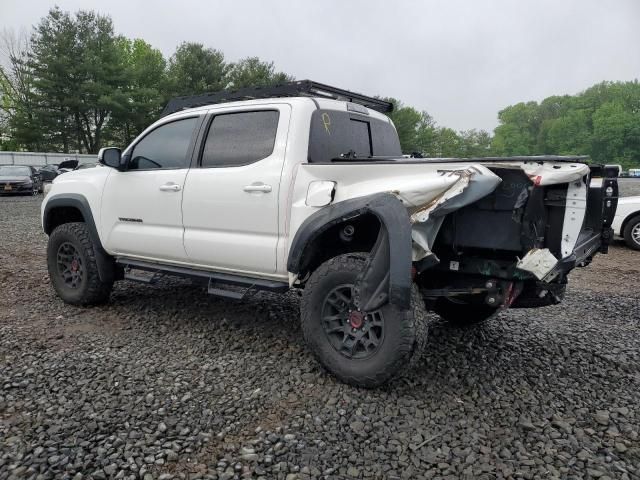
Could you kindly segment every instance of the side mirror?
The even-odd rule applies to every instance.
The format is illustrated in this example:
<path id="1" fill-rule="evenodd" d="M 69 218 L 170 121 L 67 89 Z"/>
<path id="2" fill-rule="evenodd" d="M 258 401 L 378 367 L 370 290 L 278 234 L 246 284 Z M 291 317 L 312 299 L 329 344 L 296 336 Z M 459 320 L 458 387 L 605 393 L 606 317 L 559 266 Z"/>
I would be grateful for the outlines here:
<path id="1" fill-rule="evenodd" d="M 122 169 L 121 160 L 121 151 L 119 148 L 111 147 L 101 148 L 98 154 L 98 159 L 99 163 L 116 169 L 121 170 Z"/>

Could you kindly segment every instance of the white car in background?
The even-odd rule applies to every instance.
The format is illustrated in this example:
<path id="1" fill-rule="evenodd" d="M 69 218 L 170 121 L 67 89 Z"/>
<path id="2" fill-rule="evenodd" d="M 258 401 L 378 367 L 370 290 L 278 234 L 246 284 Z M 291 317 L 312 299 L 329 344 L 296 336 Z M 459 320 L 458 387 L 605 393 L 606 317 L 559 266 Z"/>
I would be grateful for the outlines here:
<path id="1" fill-rule="evenodd" d="M 640 250 L 640 196 L 630 196 L 619 199 L 616 213 L 612 224 L 615 234 L 623 238 L 629 247 L 636 250 Z"/>

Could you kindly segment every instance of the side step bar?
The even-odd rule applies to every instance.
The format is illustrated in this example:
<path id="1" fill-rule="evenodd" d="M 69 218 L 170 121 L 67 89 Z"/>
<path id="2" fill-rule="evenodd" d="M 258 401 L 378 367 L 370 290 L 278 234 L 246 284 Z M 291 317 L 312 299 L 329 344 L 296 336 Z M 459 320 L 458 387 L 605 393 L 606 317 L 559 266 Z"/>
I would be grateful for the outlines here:
<path id="1" fill-rule="evenodd" d="M 288 283 L 281 281 L 249 277 L 231 274 L 214 272 L 177 266 L 118 257 L 115 262 L 125 268 L 124 279 L 151 284 L 155 283 L 158 277 L 164 275 L 173 275 L 182 277 L 203 279 L 208 281 L 208 293 L 214 295 L 241 300 L 252 290 L 261 290 L 282 293 L 290 289 Z M 131 270 L 140 270 L 154 273 L 151 277 L 141 276 L 131 272 Z M 221 288 L 225 286 L 236 286 L 246 288 L 242 292 Z"/>

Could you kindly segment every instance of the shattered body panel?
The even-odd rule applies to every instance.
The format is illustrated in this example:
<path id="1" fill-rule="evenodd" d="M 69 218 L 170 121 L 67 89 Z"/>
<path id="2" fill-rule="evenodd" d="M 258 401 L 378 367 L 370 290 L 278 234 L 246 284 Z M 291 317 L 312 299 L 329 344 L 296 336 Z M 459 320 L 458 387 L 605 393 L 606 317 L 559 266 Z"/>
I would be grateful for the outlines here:
<path id="1" fill-rule="evenodd" d="M 333 204 L 352 198 L 364 196 L 380 192 L 388 192 L 397 196 L 408 209 L 412 226 L 413 250 L 412 260 L 417 261 L 431 254 L 431 248 L 443 219 L 448 214 L 480 199 L 491 193 L 502 180 L 485 165 L 477 163 L 466 165 L 459 163 L 412 162 L 403 164 L 369 164 L 365 166 L 358 164 L 300 164 L 297 182 L 305 191 L 302 198 L 308 198 L 320 182 L 330 182 L 335 190 Z M 534 162 L 506 162 L 498 164 L 501 169 L 519 169 L 525 173 L 534 187 L 574 182 L 583 178 L 589 173 L 589 167 L 584 164 L 558 162 L 545 163 Z M 292 204 L 292 225 L 294 232 L 306 212 L 313 213 L 308 200 L 304 205 Z M 362 179 L 362 168 L 367 168 L 368 178 Z M 582 218 L 578 217 L 573 225 L 581 223 Z M 352 172 L 358 176 L 351 179 Z"/>
<path id="2" fill-rule="evenodd" d="M 406 209 L 407 218 L 392 226 L 410 232 L 410 259 L 418 276 L 433 269 L 454 274 L 450 290 L 467 291 L 453 288 L 457 278 L 478 278 L 478 286 L 464 286 L 474 293 L 491 290 L 484 287 L 483 277 L 501 279 L 500 301 L 510 305 L 523 290 L 536 288 L 541 298 L 553 291 L 547 302 L 556 302 L 560 296 L 556 287 L 542 288 L 549 282 L 562 282 L 567 272 L 594 253 L 600 241 L 600 232 L 584 232 L 590 176 L 590 167 L 582 162 L 529 159 L 502 159 L 498 162 L 466 162 L 459 160 L 390 162 L 301 164 L 296 175 L 289 227 L 297 235 L 288 248 L 294 255 L 300 238 L 298 230 L 309 227 L 308 218 L 321 216 L 323 211 L 311 208 L 316 202 L 318 186 L 323 186 L 322 201 L 334 200 L 325 209 L 342 211 L 333 221 L 345 221 L 362 213 L 348 206 L 355 200 L 366 201 L 382 193 L 396 197 Z M 391 293 L 389 278 L 381 274 L 380 263 L 390 262 L 387 272 L 393 267 L 398 243 L 389 245 L 387 236 L 391 229 L 387 226 L 370 249 L 373 258 L 361 280 L 362 304 L 369 307 L 387 299 L 398 304 Z M 573 249 L 578 245 L 587 245 L 583 258 L 577 259 Z M 292 267 L 290 253 L 288 271 L 298 274 L 302 269 Z M 292 285 L 301 278 L 296 275 L 291 277 Z"/>

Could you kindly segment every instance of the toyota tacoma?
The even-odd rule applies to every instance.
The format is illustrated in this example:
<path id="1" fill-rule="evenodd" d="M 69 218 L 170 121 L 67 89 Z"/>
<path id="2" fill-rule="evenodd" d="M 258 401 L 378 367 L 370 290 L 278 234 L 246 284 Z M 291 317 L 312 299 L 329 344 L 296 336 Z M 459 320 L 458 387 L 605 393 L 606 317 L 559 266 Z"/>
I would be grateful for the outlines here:
<path id="1" fill-rule="evenodd" d="M 97 159 L 105 167 L 74 171 L 57 178 L 42 205 L 42 226 L 48 237 L 48 269 L 55 292 L 67 303 L 84 306 L 107 301 L 115 281 L 128 280 L 152 283 L 162 275 L 177 275 L 200 280 L 210 294 L 240 299 L 257 290 L 301 292 L 301 325 L 307 344 L 320 363 L 342 381 L 371 388 L 398 376 L 425 339 L 427 309 L 456 325 L 471 325 L 489 318 L 501 309 L 541 307 L 561 302 L 571 269 L 587 265 L 596 253 L 607 253 L 617 201 L 617 168 L 590 164 L 585 157 L 415 158 L 403 157 L 396 129 L 386 114 L 393 106 L 382 100 L 306 80 L 278 86 L 182 97 L 171 100 L 160 118 L 124 149 L 102 148 Z"/>

